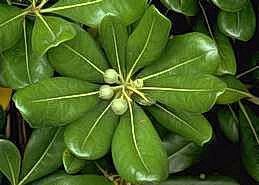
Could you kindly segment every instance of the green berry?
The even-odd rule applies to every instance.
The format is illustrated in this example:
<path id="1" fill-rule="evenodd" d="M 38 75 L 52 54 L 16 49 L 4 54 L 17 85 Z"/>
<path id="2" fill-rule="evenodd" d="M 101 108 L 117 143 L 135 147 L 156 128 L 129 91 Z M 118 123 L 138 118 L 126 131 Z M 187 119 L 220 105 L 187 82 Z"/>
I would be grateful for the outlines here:
<path id="1" fill-rule="evenodd" d="M 104 74 L 103 77 L 104 75 L 104 81 L 109 84 L 114 84 L 118 82 L 119 80 L 119 76 L 117 72 L 115 71 L 117 70 L 111 69 L 107 69 Z"/>
<path id="2" fill-rule="evenodd" d="M 123 115 L 128 109 L 128 104 L 126 100 L 121 98 L 117 98 L 119 99 L 114 99 L 112 102 L 111 108 L 113 112 L 117 115 Z"/>
<path id="3" fill-rule="evenodd" d="M 114 91 L 112 87 L 108 85 L 102 85 L 99 90 L 99 98 L 106 100 L 108 100 L 112 98 L 114 94 Z"/>

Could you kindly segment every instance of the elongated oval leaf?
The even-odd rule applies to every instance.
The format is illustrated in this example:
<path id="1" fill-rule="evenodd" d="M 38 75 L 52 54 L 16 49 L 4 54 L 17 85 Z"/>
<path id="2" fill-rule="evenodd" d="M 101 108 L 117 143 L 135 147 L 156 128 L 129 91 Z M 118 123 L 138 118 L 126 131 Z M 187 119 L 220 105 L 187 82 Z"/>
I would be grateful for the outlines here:
<path id="1" fill-rule="evenodd" d="M 201 147 L 193 143 L 178 135 L 172 134 L 168 134 L 163 140 L 163 144 L 165 147 L 167 151 L 169 163 L 169 173 L 177 173 L 182 171 L 188 168 L 197 162 L 198 162 L 200 154 L 201 154 Z"/>
<path id="2" fill-rule="evenodd" d="M 96 82 L 100 83 L 103 79 L 103 71 L 109 68 L 109 67 L 100 49 L 97 44 L 94 40 L 89 33 L 78 27 L 75 27 L 77 34 L 75 38 L 55 48 L 51 49 L 48 53 L 48 57 L 51 64 L 59 73 L 66 76 L 89 81 Z"/>
<path id="3" fill-rule="evenodd" d="M 70 40 L 74 38 L 76 34 L 76 32 L 71 23 L 67 22 L 64 20 L 60 18 L 51 16 L 43 16 L 39 14 L 37 14 L 37 15 L 32 35 L 32 47 L 36 54 L 40 55 L 38 56 L 43 56 L 49 49 L 57 46 L 63 42 Z"/>
<path id="4" fill-rule="evenodd" d="M 172 177 L 171 181 L 170 179 L 166 181 L 159 184 L 160 185 L 239 185 L 239 183 L 235 180 L 229 177 L 223 176 L 212 176 L 206 177 L 206 180 L 198 178 L 200 177 L 185 176 L 182 176 L 178 177 Z"/>
<path id="5" fill-rule="evenodd" d="M 128 77 L 134 74 L 134 72 L 145 66 L 150 64 L 160 56 L 163 50 L 167 43 L 171 25 L 171 21 L 164 16 L 153 6 L 150 6 L 146 11 L 144 15 L 133 32 L 130 36 L 128 40 L 127 53 L 127 67 Z"/>
<path id="6" fill-rule="evenodd" d="M 72 176 L 60 173 L 56 174 L 54 174 L 50 176 L 34 182 L 33 181 L 32 185 L 112 185 L 113 183 L 109 181 L 104 177 L 103 176 L 91 175 L 82 175 Z"/>
<path id="7" fill-rule="evenodd" d="M 22 24 L 24 17 L 26 13 L 21 9 L 1 3 L 0 6 L 0 53 L 8 49 L 9 49 L 16 44 L 22 36 Z"/>
<path id="8" fill-rule="evenodd" d="M 101 40 L 102 44 L 110 63 L 112 67 L 118 71 L 121 76 L 125 75 L 126 59 L 126 52 L 128 37 L 127 27 L 117 18 L 112 16 L 106 16 L 102 21 L 100 27 L 100 31 Z"/>
<path id="9" fill-rule="evenodd" d="M 217 47 L 213 40 L 204 34 L 195 32 L 189 33 L 183 35 L 175 36 L 173 39 L 169 40 L 167 47 L 162 55 L 154 64 L 147 67 L 141 72 L 139 76 L 144 79 L 151 79 L 155 77 L 164 75 L 187 74 L 206 73 L 210 74 L 215 73 L 220 62 L 220 58 L 219 56 Z"/>
<path id="10" fill-rule="evenodd" d="M 162 106 L 157 104 L 158 105 L 154 106 L 147 108 L 147 109 L 152 115 L 156 120 L 158 122 L 166 128 L 171 131 L 180 135 L 197 144 L 202 146 L 210 140 L 212 136 L 212 129 L 208 121 L 200 114 L 196 114 L 179 111 Z"/>
<path id="11" fill-rule="evenodd" d="M 62 164 L 62 155 L 65 148 L 65 145 L 63 139 L 64 128 L 44 128 L 42 129 L 38 129 L 33 131 L 32 135 L 28 143 L 24 154 L 24 158 L 22 162 L 22 167 L 21 176 L 19 184 L 22 185 L 47 175 L 57 170 Z"/>
<path id="12" fill-rule="evenodd" d="M 76 21 L 87 25 L 91 27 L 95 27 L 100 24 L 101 20 L 108 15 L 118 16 L 122 20 L 124 24 L 128 25 L 136 21 L 143 13 L 147 5 L 147 0 L 112 0 L 114 1 L 106 0 L 75 0 L 73 1 L 59 0 L 55 5 L 40 12 L 45 13 L 52 12 L 70 18 Z"/>
<path id="13" fill-rule="evenodd" d="M 24 88 L 24 87 L 37 82 L 40 80 L 48 78 L 53 75 L 53 70 L 47 61 L 46 57 L 41 57 L 36 54 L 32 51 L 31 42 L 31 37 L 32 27 L 31 23 L 23 21 L 23 38 L 12 48 L 4 52 L 2 56 L 3 60 L 0 64 L 0 84 L 7 87 L 14 89 Z"/>
<path id="14" fill-rule="evenodd" d="M 230 41 L 229 38 L 219 31 L 218 27 L 216 25 L 214 28 L 214 40 L 216 44 L 220 58 L 221 59 L 217 70 L 217 74 L 219 75 L 228 74 L 235 75 L 236 73 L 237 68 L 235 54 Z M 196 31 L 203 33 L 209 36 L 210 36 L 210 34 L 207 27 L 206 26 L 204 18 L 201 16 L 199 16 L 197 21 L 193 29 Z"/>
<path id="15" fill-rule="evenodd" d="M 224 0 L 212 0 L 212 1 L 216 6 L 225 11 L 231 12 L 235 12 L 239 11 L 247 4 L 248 0 L 226 0 L 228 1 Z"/>
<path id="16" fill-rule="evenodd" d="M 19 176 L 20 169 L 21 157 L 19 152 L 16 146 L 8 140 L 0 139 L 0 172 L 1 172 L 5 175 L 12 185 L 17 185 Z"/>
<path id="17" fill-rule="evenodd" d="M 58 126 L 67 124 L 71 122 L 80 118 L 86 112 L 97 104 L 99 100 L 98 95 L 98 86 L 87 82 L 70 78 L 60 77 L 45 80 L 25 88 L 16 92 L 13 99 L 17 107 L 24 117 L 30 124 L 34 128 L 52 126 Z"/>
<path id="18" fill-rule="evenodd" d="M 144 82 L 144 87 L 139 89 L 142 91 L 150 98 L 173 108 L 179 110 L 179 109 L 184 111 L 201 113 L 206 112 L 216 103 L 218 96 L 224 93 L 226 86 L 224 82 L 213 76 L 209 75 L 178 75 L 176 76 L 158 77 L 154 79 L 149 79 Z"/>
<path id="19" fill-rule="evenodd" d="M 246 106 L 242 105 L 244 104 L 239 103 L 240 107 L 240 112 L 239 114 L 240 124 L 241 144 L 242 160 L 246 170 L 250 176 L 254 178 L 258 183 L 259 179 L 259 128 L 258 124 L 259 120 L 259 117 Z"/>
<path id="20" fill-rule="evenodd" d="M 159 137 L 155 130 L 150 121 L 143 111 L 138 105 L 134 104 L 133 111 L 131 106 L 130 108 L 130 112 L 127 112 L 121 119 L 119 125 L 116 130 L 113 138 L 112 147 L 112 154 L 114 163 L 116 168 L 118 172 L 122 177 L 128 181 L 133 182 L 140 182 L 161 181 L 167 178 L 168 170 L 168 165 L 167 156 L 165 151 L 162 145 Z"/>
<path id="21" fill-rule="evenodd" d="M 233 109 L 232 109 L 230 105 L 227 106 L 229 107 L 221 108 L 217 114 L 218 116 L 218 122 L 219 120 L 220 127 L 226 138 L 233 142 L 233 143 L 237 143 L 239 140 L 239 121 L 236 114 Z"/>
<path id="22" fill-rule="evenodd" d="M 246 41 L 250 40 L 253 36 L 255 32 L 256 26 L 256 18 L 254 10 L 252 5 L 250 1 L 247 5 L 242 8 L 242 10 L 233 13 L 231 12 L 220 11 L 219 15 L 218 16 L 218 24 L 219 28 L 224 34 L 228 36 L 242 41 Z"/>
<path id="23" fill-rule="evenodd" d="M 198 10 L 198 4 L 197 0 L 180 0 L 161 0 L 161 1 L 166 7 L 171 9 L 176 12 L 181 13 L 187 16 L 193 16 L 197 14 Z"/>
<path id="24" fill-rule="evenodd" d="M 219 104 L 230 104 L 236 102 L 241 99 L 249 96 L 249 93 L 244 84 L 233 76 L 229 75 L 224 75 L 226 76 L 218 77 L 227 84 L 227 88 L 226 88 L 225 92 L 218 97 L 217 102 Z"/>
<path id="25" fill-rule="evenodd" d="M 102 157 L 109 151 L 112 139 L 113 134 L 118 122 L 118 117 L 110 110 L 111 103 L 103 103 L 99 104 L 86 114 L 80 119 L 76 121 L 71 123 L 66 129 L 64 136 L 66 145 L 71 152 L 75 155 L 81 158 L 92 160 L 97 159 Z"/>
<path id="26" fill-rule="evenodd" d="M 70 150 L 65 150 L 63 154 L 63 163 L 66 173 L 71 174 L 75 174 L 77 173 L 85 167 L 86 161 L 78 158 L 74 156 L 71 152 L 68 151 Z"/>

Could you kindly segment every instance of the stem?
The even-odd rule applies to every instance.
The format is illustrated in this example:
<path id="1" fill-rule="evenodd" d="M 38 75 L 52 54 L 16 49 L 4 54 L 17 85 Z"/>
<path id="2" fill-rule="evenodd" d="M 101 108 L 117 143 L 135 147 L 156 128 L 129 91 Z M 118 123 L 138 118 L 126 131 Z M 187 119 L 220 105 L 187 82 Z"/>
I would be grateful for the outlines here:
<path id="1" fill-rule="evenodd" d="M 40 9 L 49 1 L 47 0 L 42 0 L 38 7 L 36 8 Z M 36 0 L 32 0 L 34 1 Z"/>
<path id="2" fill-rule="evenodd" d="M 215 40 L 214 37 L 212 30 L 210 26 L 210 24 L 208 18 L 206 14 L 206 12 L 201 2 L 202 1 L 199 1 L 199 5 L 201 9 L 206 22 L 210 35 L 211 36 L 213 40 Z"/>
<path id="3" fill-rule="evenodd" d="M 137 94 L 146 101 L 148 102 L 149 101 L 144 94 L 144 93 L 141 92 L 137 90 L 136 89 L 129 86 L 126 87 L 126 88 L 136 93 Z"/>
<path id="4" fill-rule="evenodd" d="M 259 66 L 254 66 L 254 67 L 243 72 L 236 76 L 236 78 L 240 78 L 248 74 L 249 73 L 250 73 L 258 69 L 259 69 Z"/>

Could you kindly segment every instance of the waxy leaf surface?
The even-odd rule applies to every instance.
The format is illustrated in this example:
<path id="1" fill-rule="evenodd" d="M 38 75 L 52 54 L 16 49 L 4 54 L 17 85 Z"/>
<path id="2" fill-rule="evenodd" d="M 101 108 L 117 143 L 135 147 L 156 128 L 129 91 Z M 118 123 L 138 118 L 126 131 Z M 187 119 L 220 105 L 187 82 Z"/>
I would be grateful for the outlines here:
<path id="1" fill-rule="evenodd" d="M 169 130 L 180 135 L 197 144 L 202 146 L 210 140 L 212 136 L 212 129 L 209 123 L 203 115 L 199 114 L 185 112 L 181 111 L 177 111 L 173 109 L 160 105 L 155 105 L 157 106 L 152 106 L 147 108 L 147 109 L 152 115 L 156 120 L 159 123 Z"/>
<path id="2" fill-rule="evenodd" d="M 63 42 L 70 40 L 74 38 L 76 34 L 76 32 L 71 23 L 67 22 L 64 20 L 60 18 L 51 16 L 41 16 L 43 15 L 38 14 L 36 18 L 35 24 L 33 29 L 32 38 L 32 47 L 35 52 L 40 56 L 43 56 L 49 49 L 57 46 Z"/>
<path id="3" fill-rule="evenodd" d="M 220 11 L 219 15 L 218 16 L 218 24 L 219 28 L 224 34 L 228 36 L 242 41 L 246 41 L 250 40 L 253 36 L 255 32 L 256 28 L 256 16 L 252 5 L 250 1 L 246 6 L 243 7 L 241 11 L 235 12 L 230 12 Z"/>
<path id="4" fill-rule="evenodd" d="M 44 128 L 42 129 L 38 129 L 34 130 L 26 147 L 25 153 L 24 154 L 24 158 L 22 162 L 22 170 L 19 184 L 22 185 L 47 175 L 57 170 L 62 164 L 62 155 L 65 148 L 65 145 L 63 139 L 64 128 Z"/>
<path id="5" fill-rule="evenodd" d="M 81 158 L 92 160 L 97 159 L 102 157 L 109 151 L 114 131 L 116 127 L 119 120 L 119 117 L 114 114 L 110 109 L 111 103 L 103 102 L 94 107 L 91 111 L 86 113 L 83 117 L 78 120 L 71 123 L 66 129 L 64 136 L 65 141 L 66 145 L 71 152 L 75 155 Z"/>
<path id="6" fill-rule="evenodd" d="M 13 98 L 17 108 L 19 109 L 23 116 L 30 124 L 34 128 L 52 126 L 56 126 L 65 125 L 73 121 L 78 119 L 83 116 L 85 112 L 92 108 L 99 102 L 98 94 L 99 86 L 87 82 L 70 78 L 62 77 L 58 77 L 45 80 L 38 83 L 25 88 L 21 90 L 17 91 Z"/>
<path id="7" fill-rule="evenodd" d="M 241 10 L 248 2 L 248 0 L 226 0 L 228 1 L 224 0 L 212 0 L 213 3 L 219 8 L 225 11 L 232 12 L 236 12 Z"/>
<path id="8" fill-rule="evenodd" d="M 75 174 L 77 173 L 85 167 L 86 163 L 86 161 L 82 159 L 80 159 L 76 157 L 67 149 L 66 149 L 63 154 L 63 159 L 62 157 L 63 163 L 63 165 L 65 169 L 66 173 L 71 174 Z"/>
<path id="9" fill-rule="evenodd" d="M 29 85 L 50 77 L 53 75 L 53 70 L 49 64 L 45 56 L 42 57 L 36 54 L 32 50 L 31 43 L 31 39 L 32 27 L 31 23 L 23 21 L 23 36 L 17 44 L 12 48 L 6 51 L 2 55 L 2 62 L 0 62 L 0 84 L 4 86 L 9 87 L 13 89 L 18 89 L 23 88 Z"/>
<path id="10" fill-rule="evenodd" d="M 193 16 L 197 14 L 198 10 L 198 1 L 196 0 L 165 0 L 161 0 L 161 1 L 167 8 L 171 9 L 176 12 L 181 13 L 187 16 Z"/>
<path id="11" fill-rule="evenodd" d="M 48 53 L 48 57 L 51 64 L 56 70 L 59 74 L 66 76 L 89 81 L 98 82 L 100 83 L 103 79 L 102 72 L 110 67 L 108 65 L 100 49 L 95 41 L 91 36 L 91 35 L 82 29 L 76 26 L 77 36 L 72 40 L 62 44 L 58 47 L 51 49 Z"/>
<path id="12" fill-rule="evenodd" d="M 117 16 L 122 20 L 124 24 L 128 25 L 136 21 L 143 13 L 147 5 L 147 0 L 112 0 L 114 1 L 108 0 L 78 0 L 70 1 L 64 0 L 60 0 L 53 6 L 41 12 L 52 12 L 72 19 L 76 21 L 87 25 L 91 27 L 97 27 L 105 16 L 110 15 Z"/>
<path id="13" fill-rule="evenodd" d="M 21 157 L 19 152 L 16 146 L 8 140 L 0 139 L 0 172 L 2 172 L 7 178 L 12 185 L 17 185 L 19 176 L 20 169 Z"/>
<path id="14" fill-rule="evenodd" d="M 119 124 L 115 132 L 112 143 L 112 154 L 114 163 L 117 170 L 121 177 L 131 182 L 140 182 L 161 181 L 166 179 L 168 174 L 168 163 L 167 156 L 165 150 L 162 145 L 160 139 L 148 117 L 146 116 L 144 112 L 138 105 L 134 104 L 132 109 L 122 116 Z"/>

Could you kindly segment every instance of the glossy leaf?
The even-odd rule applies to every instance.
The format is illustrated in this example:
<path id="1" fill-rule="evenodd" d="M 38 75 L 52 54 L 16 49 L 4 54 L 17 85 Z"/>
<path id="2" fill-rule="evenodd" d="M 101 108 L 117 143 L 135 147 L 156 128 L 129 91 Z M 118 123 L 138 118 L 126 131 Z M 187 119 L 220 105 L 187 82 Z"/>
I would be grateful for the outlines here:
<path id="1" fill-rule="evenodd" d="M 33 50 L 37 55 L 42 56 L 46 53 L 49 49 L 57 46 L 63 42 L 70 40 L 74 38 L 76 34 L 76 32 L 71 23 L 67 22 L 64 20 L 60 18 L 51 16 L 43 16 L 39 14 L 36 14 L 36 19 L 32 34 L 32 46 Z"/>
<path id="2" fill-rule="evenodd" d="M 216 73 L 217 68 L 220 62 L 220 58 L 218 52 L 217 47 L 213 40 L 206 35 L 201 33 L 193 32 L 194 33 L 189 33 L 177 36 L 169 40 L 168 44 L 162 55 L 154 64 L 147 67 L 138 75 L 144 79 L 151 79 L 158 76 L 182 74 L 190 74 L 205 73 L 209 74 Z"/>
<path id="3" fill-rule="evenodd" d="M 240 111 L 239 115 L 240 123 L 241 146 L 242 156 L 242 160 L 245 168 L 249 175 L 254 178 L 258 183 L 259 181 L 259 128 L 258 124 L 259 120 L 259 117 L 246 106 L 240 103 Z"/>
<path id="4" fill-rule="evenodd" d="M 179 177 L 172 177 L 171 181 L 170 179 L 166 181 L 159 184 L 160 185 L 239 185 L 239 183 L 235 180 L 229 177 L 219 176 L 212 176 L 206 177 L 206 180 L 198 178 L 200 177 L 185 176 Z"/>
<path id="5" fill-rule="evenodd" d="M 112 185 L 113 183 L 109 181 L 104 177 L 103 176 L 91 175 L 81 175 L 73 176 L 67 175 L 60 173 L 56 174 L 54 174 L 52 175 L 37 181 L 34 182 L 30 185 Z"/>
<path id="6" fill-rule="evenodd" d="M 158 122 L 162 125 L 169 130 L 182 136 L 186 138 L 190 141 L 192 141 L 202 146 L 210 140 L 212 136 L 212 129 L 208 121 L 201 114 L 197 114 L 179 111 L 159 105 L 155 105 L 157 106 L 148 107 L 147 109 L 152 115 L 156 120 Z"/>
<path id="7" fill-rule="evenodd" d="M 16 106 L 22 114 L 24 118 L 28 121 L 33 128 L 52 126 L 56 126 L 65 125 L 73 121 L 78 119 L 83 116 L 85 112 L 92 108 L 99 102 L 98 93 L 98 85 L 91 84 L 83 81 L 70 78 L 63 77 L 59 77 L 42 81 L 38 83 L 25 88 L 21 90 L 17 91 L 13 98 Z"/>
<path id="8" fill-rule="evenodd" d="M 217 102 L 219 104 L 230 104 L 236 102 L 241 99 L 246 97 L 249 96 L 248 90 L 246 88 L 244 84 L 233 76 L 229 75 L 224 75 L 226 76 L 218 77 L 227 84 L 227 88 L 226 88 L 225 92 L 218 97 Z"/>
<path id="9" fill-rule="evenodd" d="M 34 130 L 26 147 L 25 153 L 24 154 L 24 158 L 22 162 L 22 168 L 20 180 L 19 185 L 22 185 L 27 183 L 45 176 L 57 170 L 62 164 L 62 155 L 65 148 L 63 138 L 64 128 L 44 128 L 40 129 Z"/>
<path id="10" fill-rule="evenodd" d="M 0 139 L 0 172 L 1 172 L 5 175 L 12 185 L 17 185 L 18 180 L 19 176 L 20 169 L 21 157 L 19 152 L 17 148 L 14 144 L 7 140 Z"/>
<path id="11" fill-rule="evenodd" d="M 159 137 L 155 130 L 150 121 L 143 111 L 138 105 L 134 104 L 133 107 L 133 111 L 130 106 L 130 111 L 123 115 L 117 128 L 114 135 L 112 145 L 112 154 L 114 163 L 117 170 L 121 177 L 131 182 L 146 182 L 161 181 L 167 179 L 168 169 L 168 165 L 167 156 L 165 151 L 162 145 Z"/>
<path id="12" fill-rule="evenodd" d="M 180 136 L 173 134 L 168 134 L 163 140 L 163 144 L 165 147 L 167 151 L 169 163 L 169 173 L 177 173 L 182 171 L 190 167 L 194 164 L 198 162 L 200 154 L 201 154 L 201 147 L 191 142 Z"/>
<path id="13" fill-rule="evenodd" d="M 127 66 L 128 78 L 138 70 L 150 64 L 160 56 L 167 43 L 171 25 L 171 21 L 164 16 L 153 6 L 150 6 L 146 11 L 144 15 L 133 32 L 130 36 L 128 40 L 127 53 Z"/>
<path id="14" fill-rule="evenodd" d="M 52 66 L 62 75 L 79 79 L 96 82 L 100 83 L 103 79 L 103 71 L 109 68 L 109 67 L 100 49 L 94 39 L 90 35 L 89 33 L 78 27 L 76 27 L 77 34 L 75 38 L 72 40 L 60 45 L 61 46 L 51 49 L 48 53 L 48 58 Z"/>
<path id="15" fill-rule="evenodd" d="M 224 134 L 226 138 L 230 140 L 231 142 L 236 143 L 239 141 L 239 122 L 238 118 L 236 114 L 230 105 L 227 106 L 229 107 L 223 107 L 218 111 L 217 116 L 218 114 L 218 119 L 220 126 L 221 130 Z"/>
<path id="16" fill-rule="evenodd" d="M 169 106 L 178 110 L 200 113 L 208 111 L 215 103 L 218 96 L 222 94 L 225 90 L 226 86 L 222 81 L 215 77 L 210 75 L 178 75 L 176 76 L 158 77 L 153 79 L 149 79 L 144 82 L 144 87 L 140 89 L 149 97 L 154 100 Z"/>
<path id="17" fill-rule="evenodd" d="M 6 88 L 4 88 L 0 87 L 0 107 L 1 105 L 3 109 L 6 110 L 8 109 L 12 94 L 12 89 Z"/>
<path id="18" fill-rule="evenodd" d="M 112 0 L 114 1 L 106 0 L 77 0 L 73 1 L 59 0 L 55 5 L 40 12 L 45 13 L 51 12 L 70 18 L 76 21 L 87 25 L 91 27 L 95 27 L 100 24 L 101 20 L 108 15 L 118 16 L 122 20 L 124 24 L 128 25 L 136 21 L 143 13 L 147 5 L 147 0 Z"/>
<path id="19" fill-rule="evenodd" d="M 27 24 L 24 20 L 23 25 L 23 36 L 21 40 L 12 48 L 4 52 L 2 56 L 3 60 L 0 64 L 0 84 L 7 87 L 14 89 L 24 88 L 24 87 L 37 82 L 40 80 L 48 78 L 53 75 L 53 70 L 47 61 L 46 57 L 41 57 L 36 54 L 32 51 L 31 42 L 31 38 L 32 26 L 28 21 Z"/>
<path id="20" fill-rule="evenodd" d="M 0 53 L 14 46 L 19 40 L 22 36 L 22 24 L 24 17 L 26 13 L 21 9 L 11 6 L 4 4 L 0 4 Z"/>
<path id="21" fill-rule="evenodd" d="M 104 102 L 99 104 L 86 114 L 80 119 L 76 121 L 71 123 L 66 129 L 64 136 L 65 142 L 69 150 L 75 155 L 81 158 L 92 160 L 97 159 L 102 157 L 109 151 L 114 131 L 116 127 L 119 120 L 117 116 L 113 113 L 111 109 L 110 110 L 111 103 Z"/>
<path id="22" fill-rule="evenodd" d="M 117 18 L 112 16 L 106 16 L 102 21 L 100 27 L 100 31 L 101 41 L 104 49 L 111 65 L 113 69 L 116 69 L 119 73 L 121 76 L 125 75 L 126 56 L 126 52 L 128 37 L 127 27 Z"/>
<path id="23" fill-rule="evenodd" d="M 239 11 L 247 4 L 248 0 L 227 0 L 229 1 L 223 0 L 212 0 L 213 3 L 219 8 L 225 11 L 231 12 L 235 12 Z"/>
<path id="24" fill-rule="evenodd" d="M 198 4 L 197 0 L 186 0 L 182 1 L 176 0 L 161 0 L 161 1 L 167 8 L 171 9 L 176 12 L 183 14 L 187 16 L 193 16 L 197 14 L 198 10 Z"/>
<path id="25" fill-rule="evenodd" d="M 218 75 L 229 74 L 235 75 L 236 73 L 236 67 L 237 69 L 235 54 L 230 41 L 229 38 L 219 31 L 219 30 L 215 25 L 214 29 L 214 33 L 212 33 L 217 47 L 220 58 L 219 67 L 218 65 L 217 73 Z M 209 36 L 210 36 L 210 34 L 207 27 L 206 27 L 204 18 L 201 16 L 200 16 L 196 19 L 198 19 L 195 25 L 194 26 L 193 30 L 196 31 L 203 33 Z"/>
<path id="26" fill-rule="evenodd" d="M 252 5 L 250 1 L 246 6 L 243 7 L 241 11 L 235 12 L 230 12 L 220 11 L 220 12 L 218 16 L 218 24 L 219 28 L 224 34 L 228 36 L 242 41 L 246 41 L 250 40 L 253 36 L 255 32 L 256 28 L 256 16 Z"/>
<path id="27" fill-rule="evenodd" d="M 74 156 L 71 152 L 68 151 L 70 150 L 65 150 L 63 154 L 63 163 L 66 173 L 71 174 L 75 174 L 77 173 L 85 167 L 86 161 L 78 158 Z"/>

